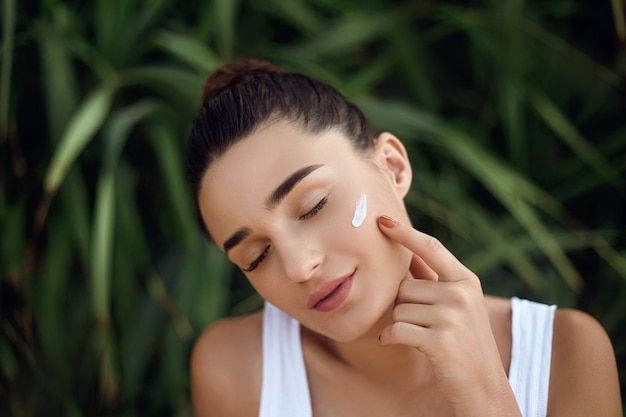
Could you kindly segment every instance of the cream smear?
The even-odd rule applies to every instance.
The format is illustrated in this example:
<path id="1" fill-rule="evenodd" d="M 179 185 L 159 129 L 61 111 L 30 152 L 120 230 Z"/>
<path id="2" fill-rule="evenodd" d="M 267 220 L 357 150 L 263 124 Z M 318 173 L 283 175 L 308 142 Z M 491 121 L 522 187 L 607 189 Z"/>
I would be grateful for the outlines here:
<path id="1" fill-rule="evenodd" d="M 356 204 L 352 221 L 352 226 L 357 227 L 361 226 L 366 217 L 367 213 L 367 198 L 365 194 L 362 194 Z"/>

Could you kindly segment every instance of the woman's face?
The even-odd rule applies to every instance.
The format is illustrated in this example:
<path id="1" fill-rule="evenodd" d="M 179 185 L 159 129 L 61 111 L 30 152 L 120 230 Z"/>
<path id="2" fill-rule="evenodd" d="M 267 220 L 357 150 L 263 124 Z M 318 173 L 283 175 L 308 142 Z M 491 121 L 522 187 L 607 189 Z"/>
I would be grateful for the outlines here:
<path id="1" fill-rule="evenodd" d="M 223 248 L 230 259 L 243 270 L 253 286 L 262 297 L 295 318 L 306 327 L 338 341 L 352 341 L 366 334 L 384 315 L 394 303 L 400 281 L 407 276 L 411 253 L 384 236 L 377 226 L 378 215 L 386 214 L 408 222 L 403 200 L 411 181 L 411 169 L 403 147 L 391 134 L 383 134 L 378 138 L 372 154 L 366 157 L 356 152 L 342 133 L 329 131 L 316 135 L 304 132 L 292 123 L 280 121 L 262 128 L 235 144 L 208 169 L 202 180 L 199 196 L 199 207 L 207 229 L 217 245 Z M 364 193 L 367 198 L 367 215 L 359 227 L 352 226 L 356 203 Z"/>

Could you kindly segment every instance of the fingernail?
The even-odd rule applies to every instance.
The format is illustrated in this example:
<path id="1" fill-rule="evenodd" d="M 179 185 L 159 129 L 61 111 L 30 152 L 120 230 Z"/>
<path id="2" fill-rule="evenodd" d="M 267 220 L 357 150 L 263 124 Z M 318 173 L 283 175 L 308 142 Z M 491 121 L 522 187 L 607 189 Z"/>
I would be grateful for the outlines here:
<path id="1" fill-rule="evenodd" d="M 397 221 L 390 217 L 385 215 L 383 215 L 379 217 L 379 223 L 384 226 L 388 228 L 392 228 L 396 226 L 397 225 Z"/>

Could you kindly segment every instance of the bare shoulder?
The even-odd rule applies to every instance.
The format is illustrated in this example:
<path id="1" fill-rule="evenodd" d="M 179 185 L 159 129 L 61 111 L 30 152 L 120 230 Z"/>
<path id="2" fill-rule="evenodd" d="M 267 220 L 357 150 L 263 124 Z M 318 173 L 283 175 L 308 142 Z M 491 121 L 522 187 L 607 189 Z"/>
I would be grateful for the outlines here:
<path id="1" fill-rule="evenodd" d="M 562 309 L 555 312 L 549 397 L 548 416 L 584 416 L 599 415 L 609 417 L 622 415 L 618 376 L 615 356 L 610 339 L 600 324 L 588 314 L 573 309 Z"/>
<path id="2" fill-rule="evenodd" d="M 622 416 L 622 409 L 616 360 L 611 342 L 605 330 L 593 317 L 581 311 L 570 309 L 558 309 L 555 313 L 553 328 L 552 357 L 549 390 L 548 415 L 552 417 L 600 416 L 615 417 Z M 510 299 L 488 296 L 484 296 L 490 322 L 502 359 L 503 364 L 507 370 L 510 363 L 511 341 L 512 334 L 511 327 L 512 312 Z"/>
<path id="3" fill-rule="evenodd" d="M 258 411 L 261 382 L 262 352 L 262 313 L 258 312 L 244 317 L 222 319 L 209 326 L 200 336 L 194 345 L 190 362 L 192 400 L 196 417 L 223 416 L 243 416 L 256 415 Z"/>

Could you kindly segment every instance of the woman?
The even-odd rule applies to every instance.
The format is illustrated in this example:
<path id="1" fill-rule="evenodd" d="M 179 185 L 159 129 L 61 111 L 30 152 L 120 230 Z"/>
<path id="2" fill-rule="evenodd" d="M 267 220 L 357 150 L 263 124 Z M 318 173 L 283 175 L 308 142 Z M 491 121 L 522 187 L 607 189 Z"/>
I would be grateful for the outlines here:
<path id="1" fill-rule="evenodd" d="M 220 320 L 204 332 L 196 343 L 191 359 L 192 395 L 196 416 L 459 416 L 621 416 L 620 394 L 615 361 L 610 341 L 600 325 L 584 313 L 518 300 L 483 296 L 479 278 L 466 268 L 439 241 L 412 228 L 403 201 L 411 185 L 411 166 L 401 141 L 388 132 L 374 136 L 361 112 L 333 88 L 302 75 L 282 72 L 279 68 L 260 61 L 244 61 L 220 68 L 206 81 L 203 107 L 194 124 L 188 147 L 188 174 L 203 224 L 209 236 L 244 273 L 266 303 L 265 310 L 243 317 Z"/>

